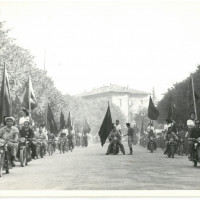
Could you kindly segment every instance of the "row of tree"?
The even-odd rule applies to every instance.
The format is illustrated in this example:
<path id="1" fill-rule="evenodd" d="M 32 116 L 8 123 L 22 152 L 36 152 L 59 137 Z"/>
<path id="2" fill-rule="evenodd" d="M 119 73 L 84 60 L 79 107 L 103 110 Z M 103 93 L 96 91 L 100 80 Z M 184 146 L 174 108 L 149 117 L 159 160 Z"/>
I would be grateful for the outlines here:
<path id="1" fill-rule="evenodd" d="M 170 116 L 172 116 L 172 119 L 176 121 L 178 124 L 182 125 L 186 125 L 186 122 L 189 117 L 189 113 L 195 111 L 194 106 L 194 99 L 195 99 L 197 111 L 197 117 L 200 117 L 200 97 L 199 99 L 200 93 L 200 66 L 198 66 L 195 72 L 190 76 L 181 82 L 174 84 L 168 91 L 164 96 L 160 102 L 159 100 L 157 107 L 160 112 L 160 117 L 159 115 L 158 122 L 161 123 L 165 123 L 166 119 Z M 194 86 L 194 91 L 193 93 L 192 85 Z M 192 84 L 192 80 L 191 77 L 193 77 L 193 84 Z"/>
<path id="2" fill-rule="evenodd" d="M 60 128 L 60 114 L 61 110 L 66 117 L 70 110 L 71 114 L 71 118 L 75 128 L 79 131 L 83 130 L 85 122 L 85 117 L 90 125 L 92 134 L 97 134 L 104 116 L 106 109 L 107 103 L 106 99 L 97 100 L 93 101 L 87 101 L 80 98 L 73 97 L 67 94 L 63 95 L 55 86 L 53 81 L 47 74 L 47 72 L 42 70 L 37 67 L 34 61 L 34 58 L 29 51 L 15 44 L 15 40 L 9 37 L 9 30 L 4 28 L 4 22 L 0 22 L 0 81 L 3 77 L 3 73 L 4 63 L 6 64 L 9 80 L 11 98 L 12 106 L 12 114 L 18 121 L 19 115 L 19 111 L 23 108 L 19 99 L 23 94 L 24 90 L 24 86 L 29 76 L 31 77 L 32 83 L 37 101 L 38 105 L 32 112 L 32 117 L 36 125 L 46 122 L 47 104 L 49 103 L 52 112 L 55 118 L 56 123 Z M 114 105 L 110 103 L 111 112 L 115 119 L 119 119 L 122 124 L 125 124 L 125 118 L 122 112 Z"/>

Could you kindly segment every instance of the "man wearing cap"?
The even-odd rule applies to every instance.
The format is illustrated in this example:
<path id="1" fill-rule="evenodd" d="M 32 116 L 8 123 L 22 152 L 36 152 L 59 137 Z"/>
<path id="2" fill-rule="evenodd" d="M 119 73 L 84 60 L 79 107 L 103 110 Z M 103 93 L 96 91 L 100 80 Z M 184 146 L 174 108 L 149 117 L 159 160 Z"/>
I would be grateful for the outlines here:
<path id="1" fill-rule="evenodd" d="M 191 139 L 198 139 L 200 136 L 200 123 L 199 119 L 197 119 L 193 122 L 195 123 L 195 127 L 192 128 L 188 139 L 189 140 L 188 143 L 189 147 L 188 145 L 189 149 L 189 160 L 192 160 L 192 156 L 194 143 Z"/>
<path id="2" fill-rule="evenodd" d="M 17 143 L 19 132 L 19 131 L 14 125 L 13 127 L 15 120 L 15 118 L 13 117 L 6 117 L 5 119 L 6 123 L 6 127 L 5 125 L 4 127 L 0 129 L 0 138 L 4 139 L 4 140 L 9 143 L 8 144 L 10 148 L 11 162 L 12 166 L 15 167 L 15 161 L 18 148 L 18 143 Z"/>
<path id="3" fill-rule="evenodd" d="M 130 150 L 130 154 L 128 155 L 132 155 L 133 153 L 132 147 L 134 139 L 134 133 L 135 135 L 134 130 L 130 125 L 130 123 L 126 123 L 126 125 L 128 129 L 127 134 L 123 135 L 125 136 L 128 135 L 128 145 Z"/>

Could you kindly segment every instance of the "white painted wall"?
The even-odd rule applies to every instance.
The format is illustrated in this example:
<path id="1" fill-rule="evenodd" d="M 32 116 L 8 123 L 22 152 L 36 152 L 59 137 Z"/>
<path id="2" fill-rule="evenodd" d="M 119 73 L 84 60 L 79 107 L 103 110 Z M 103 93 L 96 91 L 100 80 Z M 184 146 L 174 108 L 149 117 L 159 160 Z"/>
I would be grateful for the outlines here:
<path id="1" fill-rule="evenodd" d="M 126 118 L 127 122 L 128 120 L 128 95 L 115 95 L 117 96 L 112 96 L 112 103 L 119 107 L 124 114 Z M 120 106 L 120 102 L 121 100 L 121 104 Z"/>

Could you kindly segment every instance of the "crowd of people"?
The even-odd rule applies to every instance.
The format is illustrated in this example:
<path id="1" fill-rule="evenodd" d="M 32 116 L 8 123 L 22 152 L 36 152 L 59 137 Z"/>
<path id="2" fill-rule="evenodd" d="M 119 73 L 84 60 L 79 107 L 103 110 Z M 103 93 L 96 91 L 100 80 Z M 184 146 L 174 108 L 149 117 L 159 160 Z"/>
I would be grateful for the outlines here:
<path id="1" fill-rule="evenodd" d="M 44 149 L 44 155 L 48 154 L 47 153 L 48 145 L 50 140 L 54 151 L 61 149 L 61 142 L 63 141 L 64 150 L 63 153 L 69 149 L 73 150 L 75 146 L 79 146 L 86 147 L 88 146 L 88 133 L 77 133 L 73 130 L 65 127 L 62 128 L 59 133 L 51 133 L 44 124 L 40 124 L 38 128 L 31 119 L 27 110 L 23 109 L 21 113 L 22 116 L 19 119 L 18 124 L 14 117 L 5 117 L 5 123 L 0 129 L 0 140 L 5 142 L 8 146 L 8 150 L 10 162 L 10 167 L 16 167 L 16 162 L 20 160 L 20 152 L 19 154 L 20 149 L 19 147 L 20 139 L 23 138 L 28 142 L 28 147 L 30 150 L 30 158 L 28 161 L 38 158 L 37 151 L 37 145 L 39 141 L 40 141 Z"/>
<path id="2" fill-rule="evenodd" d="M 166 119 L 166 123 L 164 126 L 163 130 L 156 130 L 151 122 L 148 125 L 146 129 L 143 133 L 136 134 L 134 127 L 131 127 L 130 123 L 126 123 L 127 130 L 127 134 L 122 134 L 121 130 L 121 126 L 118 119 L 113 126 L 111 131 L 108 137 L 109 141 L 108 150 L 107 148 L 106 156 L 112 153 L 115 154 L 119 153 L 119 150 L 125 155 L 125 149 L 122 140 L 125 136 L 128 136 L 127 140 L 128 142 L 128 146 L 130 151 L 129 155 L 133 155 L 133 144 L 136 144 L 135 140 L 139 139 L 139 144 L 148 150 L 150 150 L 150 142 L 152 141 L 154 149 L 161 148 L 166 156 L 169 151 L 170 142 L 173 138 L 174 149 L 176 154 L 183 155 L 188 155 L 189 160 L 192 161 L 193 152 L 194 148 L 195 141 L 200 137 L 200 120 L 196 118 L 195 113 L 191 112 L 187 121 L 187 127 L 182 123 L 177 124 L 174 120 L 170 119 Z M 115 145 L 120 149 L 113 152 Z"/>
<path id="3" fill-rule="evenodd" d="M 198 139 L 200 136 L 200 123 L 199 119 L 197 119 L 194 112 L 189 113 L 189 118 L 187 121 L 187 126 L 184 126 L 184 124 L 178 124 L 174 121 L 170 119 L 166 119 L 166 123 L 163 130 L 157 133 L 155 132 L 152 124 L 150 123 L 148 126 L 146 132 L 145 130 L 143 134 L 141 134 L 140 141 L 140 145 L 146 148 L 148 148 L 149 138 L 150 132 L 152 132 L 156 142 L 157 146 L 158 147 L 164 150 L 164 154 L 167 154 L 169 146 L 169 142 L 171 138 L 173 138 L 175 146 L 175 152 L 180 155 L 188 155 L 189 160 L 192 161 L 192 158 L 194 146 L 194 139 Z M 151 127 L 151 131 L 150 131 L 150 127 Z"/>

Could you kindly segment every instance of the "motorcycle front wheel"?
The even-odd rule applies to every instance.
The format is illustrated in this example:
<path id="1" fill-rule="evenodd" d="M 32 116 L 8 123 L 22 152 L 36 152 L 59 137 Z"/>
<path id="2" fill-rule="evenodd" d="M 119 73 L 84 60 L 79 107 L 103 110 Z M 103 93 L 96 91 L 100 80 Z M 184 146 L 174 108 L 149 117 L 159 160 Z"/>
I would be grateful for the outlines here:
<path id="1" fill-rule="evenodd" d="M 4 158 L 4 154 L 2 152 L 0 155 L 0 177 L 2 177 L 3 170 Z"/>
<path id="2" fill-rule="evenodd" d="M 26 162 L 26 150 L 24 149 L 20 149 L 20 161 L 21 167 L 24 167 Z"/>

